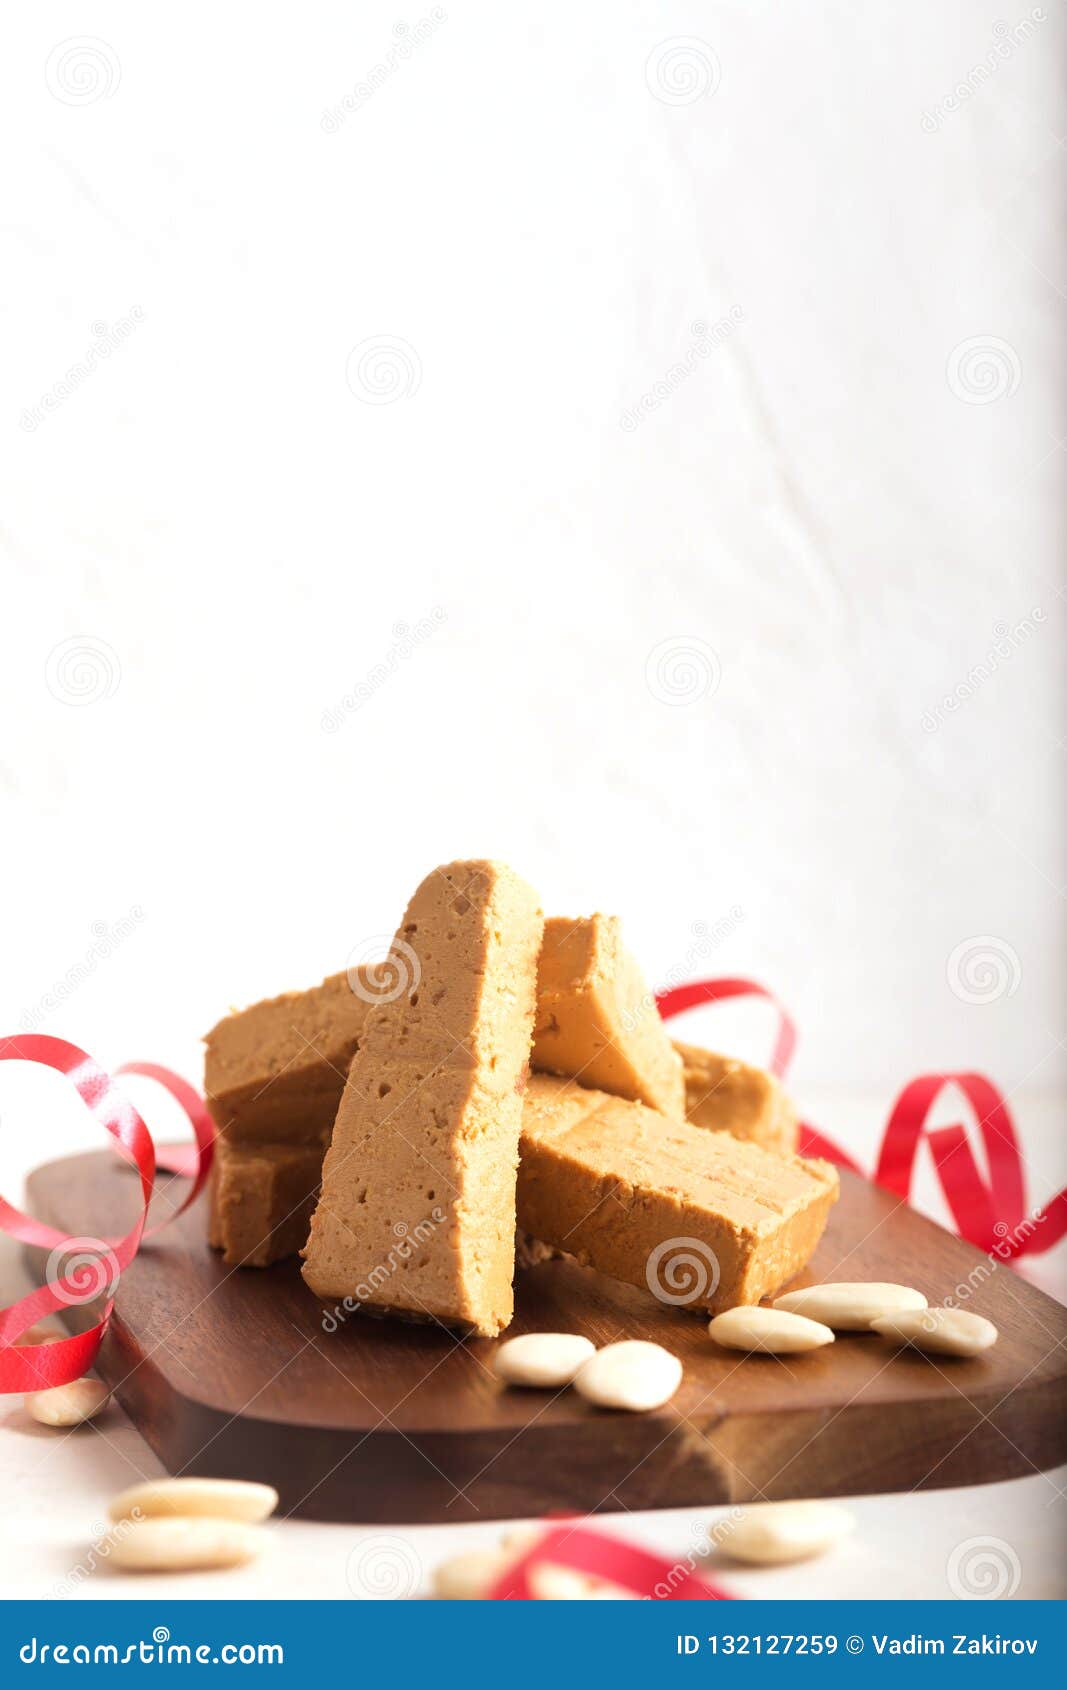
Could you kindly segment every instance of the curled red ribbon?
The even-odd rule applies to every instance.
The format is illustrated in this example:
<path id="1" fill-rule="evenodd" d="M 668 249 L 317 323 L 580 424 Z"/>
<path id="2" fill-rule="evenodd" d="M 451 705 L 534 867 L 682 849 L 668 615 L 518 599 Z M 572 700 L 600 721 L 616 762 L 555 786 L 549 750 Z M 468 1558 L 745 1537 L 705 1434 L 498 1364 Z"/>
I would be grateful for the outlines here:
<path id="1" fill-rule="evenodd" d="M 759 997 L 773 1004 L 777 1012 L 777 1029 L 769 1065 L 771 1072 L 779 1079 L 784 1078 L 793 1056 L 797 1038 L 795 1023 L 773 994 L 757 982 L 744 978 L 723 978 L 714 980 L 699 980 L 679 985 L 657 995 L 657 1003 L 662 1019 L 667 1020 L 699 1005 L 746 997 Z"/>
<path id="2" fill-rule="evenodd" d="M 1027 1212 L 1024 1165 L 1014 1124 L 1006 1099 L 992 1081 L 974 1072 L 947 1072 L 920 1076 L 904 1087 L 894 1105 L 885 1128 L 873 1179 L 906 1201 L 910 1198 L 916 1156 L 925 1137 L 944 1195 L 960 1236 L 985 1251 L 1006 1260 L 1051 1249 L 1067 1232 L 1067 1189 L 1061 1191 L 1041 1209 Z M 694 981 L 666 991 L 656 999 L 664 1021 L 698 1005 L 747 995 L 767 999 L 777 1010 L 778 1024 L 770 1067 L 778 1078 L 784 1078 L 796 1043 L 795 1024 L 773 994 L 756 982 L 740 979 Z M 926 1123 L 941 1093 L 952 1084 L 962 1091 L 973 1111 L 986 1152 L 990 1181 L 984 1181 L 963 1125 L 930 1129 Z M 859 1165 L 839 1145 L 808 1123 L 801 1123 L 800 1153 L 824 1158 L 862 1175 Z"/>
<path id="3" fill-rule="evenodd" d="M 562 1521 L 550 1523 L 548 1531 L 507 1567 L 488 1593 L 490 1600 L 525 1600 L 534 1597 L 530 1574 L 542 1566 L 561 1567 L 607 1581 L 641 1598 L 665 1600 L 733 1600 L 728 1592 L 699 1576 L 687 1562 L 672 1562 L 628 1542 L 593 1530 L 581 1523 Z"/>
<path id="4" fill-rule="evenodd" d="M 192 1175 L 192 1186 L 174 1215 L 180 1213 L 197 1198 L 210 1172 L 215 1127 L 199 1094 L 184 1080 L 159 1065 L 130 1063 L 116 1072 L 142 1074 L 160 1083 L 184 1109 L 194 1129 L 196 1145 L 169 1147 L 170 1155 L 157 1154 L 147 1126 L 111 1077 L 79 1047 L 50 1035 L 30 1034 L 0 1039 L 0 1060 L 25 1060 L 55 1069 L 70 1079 L 95 1120 L 112 1136 L 117 1152 L 134 1165 L 140 1178 L 141 1210 L 130 1230 L 119 1238 L 75 1239 L 23 1213 L 0 1196 L 0 1229 L 23 1243 L 51 1249 L 59 1264 L 70 1254 L 75 1264 L 0 1312 L 0 1393 L 31 1392 L 70 1382 L 84 1375 L 92 1365 L 110 1319 L 115 1283 L 136 1255 L 143 1239 L 167 1221 L 145 1231 L 158 1165 L 182 1164 L 176 1171 Z M 108 1297 L 100 1320 L 84 1332 L 54 1342 L 20 1345 L 17 1341 L 35 1322 L 101 1295 Z"/>

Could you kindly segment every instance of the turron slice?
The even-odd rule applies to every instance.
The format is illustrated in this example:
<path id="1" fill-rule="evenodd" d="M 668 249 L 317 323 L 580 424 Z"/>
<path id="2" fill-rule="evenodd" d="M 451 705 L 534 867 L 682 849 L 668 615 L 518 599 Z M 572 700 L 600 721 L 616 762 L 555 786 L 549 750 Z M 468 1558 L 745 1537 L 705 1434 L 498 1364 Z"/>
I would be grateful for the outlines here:
<path id="1" fill-rule="evenodd" d="M 466 859 L 434 869 L 415 892 L 395 934 L 391 964 L 331 975 L 318 987 L 268 1000 L 228 1016 L 207 1035 L 205 1090 L 220 1136 L 209 1239 L 232 1265 L 263 1266 L 300 1251 L 307 1287 L 325 1301 L 493 1337 L 508 1328 L 517 1266 L 565 1253 L 604 1275 L 647 1289 L 655 1254 L 680 1239 L 694 1241 L 714 1267 L 692 1300 L 713 1313 L 774 1294 L 810 1260 L 839 1187 L 832 1166 L 796 1156 L 797 1115 L 777 1080 L 746 1064 L 670 1040 L 639 966 L 626 949 L 617 917 L 543 917 L 537 894 L 503 863 Z"/>

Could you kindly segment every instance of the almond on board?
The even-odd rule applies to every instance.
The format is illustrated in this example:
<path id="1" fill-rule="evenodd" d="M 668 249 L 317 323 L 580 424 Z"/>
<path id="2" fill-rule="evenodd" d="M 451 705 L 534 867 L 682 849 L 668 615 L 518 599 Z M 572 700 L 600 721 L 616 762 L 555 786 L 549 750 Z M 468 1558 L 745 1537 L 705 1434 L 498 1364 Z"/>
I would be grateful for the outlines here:
<path id="1" fill-rule="evenodd" d="M 998 1330 L 991 1321 L 970 1311 L 956 1308 L 938 1307 L 917 1311 L 899 1311 L 876 1319 L 872 1324 L 873 1330 L 892 1340 L 909 1344 L 927 1353 L 951 1356 L 972 1357 L 993 1346 L 998 1339 Z"/>
<path id="2" fill-rule="evenodd" d="M 762 1306 L 738 1306 L 716 1316 L 709 1324 L 709 1334 L 716 1344 L 729 1349 L 772 1354 L 793 1354 L 813 1350 L 834 1342 L 834 1333 L 829 1327 L 805 1316 Z"/>
<path id="3" fill-rule="evenodd" d="M 903 1310 L 921 1310 L 927 1306 L 927 1299 L 922 1293 L 904 1285 L 882 1282 L 829 1282 L 788 1292 L 775 1299 L 774 1308 L 808 1316 L 838 1331 L 868 1331 L 874 1319 Z"/>

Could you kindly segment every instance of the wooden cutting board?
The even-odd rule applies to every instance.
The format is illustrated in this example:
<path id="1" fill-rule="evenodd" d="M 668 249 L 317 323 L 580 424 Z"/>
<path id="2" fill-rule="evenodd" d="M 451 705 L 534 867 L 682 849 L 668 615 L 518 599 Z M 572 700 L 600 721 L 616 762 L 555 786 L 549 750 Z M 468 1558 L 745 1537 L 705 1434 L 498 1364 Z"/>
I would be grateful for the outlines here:
<path id="1" fill-rule="evenodd" d="M 658 1340 L 682 1358 L 686 1375 L 675 1400 L 661 1411 L 639 1416 L 594 1409 L 575 1394 L 503 1390 L 488 1372 L 492 1341 L 457 1339 L 438 1327 L 356 1315 L 330 1333 L 293 1260 L 266 1270 L 225 1268 L 205 1243 L 206 1204 L 200 1203 L 144 1247 L 121 1283 L 98 1369 L 170 1472 L 261 1479 L 278 1487 L 283 1512 L 315 1519 L 407 1523 L 663 1507 L 963 1485 L 1020 1476 L 1067 1461 L 1067 1309 L 873 1186 L 842 1173 L 842 1195 L 811 1269 L 797 1283 L 834 1278 L 904 1281 L 921 1289 L 932 1303 L 970 1287 L 968 1306 L 997 1322 L 1001 1339 L 985 1356 L 965 1361 L 896 1352 L 875 1336 L 843 1335 L 831 1346 L 798 1358 L 742 1357 L 713 1347 L 704 1318 L 560 1260 L 520 1274 L 513 1332 L 576 1330 L 600 1344 L 625 1336 Z M 106 1151 L 47 1164 L 29 1178 L 30 1212 L 71 1234 L 124 1231 L 136 1212 L 137 1181 Z M 88 1324 L 88 1310 L 75 1309 L 70 1324 Z M 186 1188 L 172 1181 L 169 1208 Z"/>

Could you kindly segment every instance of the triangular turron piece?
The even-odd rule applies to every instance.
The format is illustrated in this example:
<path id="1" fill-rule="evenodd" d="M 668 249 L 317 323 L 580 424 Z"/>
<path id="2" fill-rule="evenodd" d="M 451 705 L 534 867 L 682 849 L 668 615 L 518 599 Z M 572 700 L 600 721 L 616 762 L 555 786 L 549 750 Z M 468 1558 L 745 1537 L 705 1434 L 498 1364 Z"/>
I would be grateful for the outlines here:
<path id="1" fill-rule="evenodd" d="M 416 890 L 393 944 L 395 988 L 369 1014 L 347 1078 L 324 1167 L 322 1188 L 304 1255 L 303 1275 L 315 1294 L 493 1336 L 511 1322 L 516 1217 L 515 1200 L 523 1090 L 529 1063 L 543 916 L 534 892 L 505 865 L 486 861 L 458 861 L 434 870 Z"/>
<path id="2" fill-rule="evenodd" d="M 582 1085 L 645 1104 L 678 1119 L 684 1115 L 686 1096 L 682 1061 L 669 1040 L 654 998 L 622 940 L 619 918 L 595 914 L 587 919 L 551 918 L 546 924 L 539 969 L 538 1006 L 533 1049 L 533 1068 L 580 1081 Z"/>

